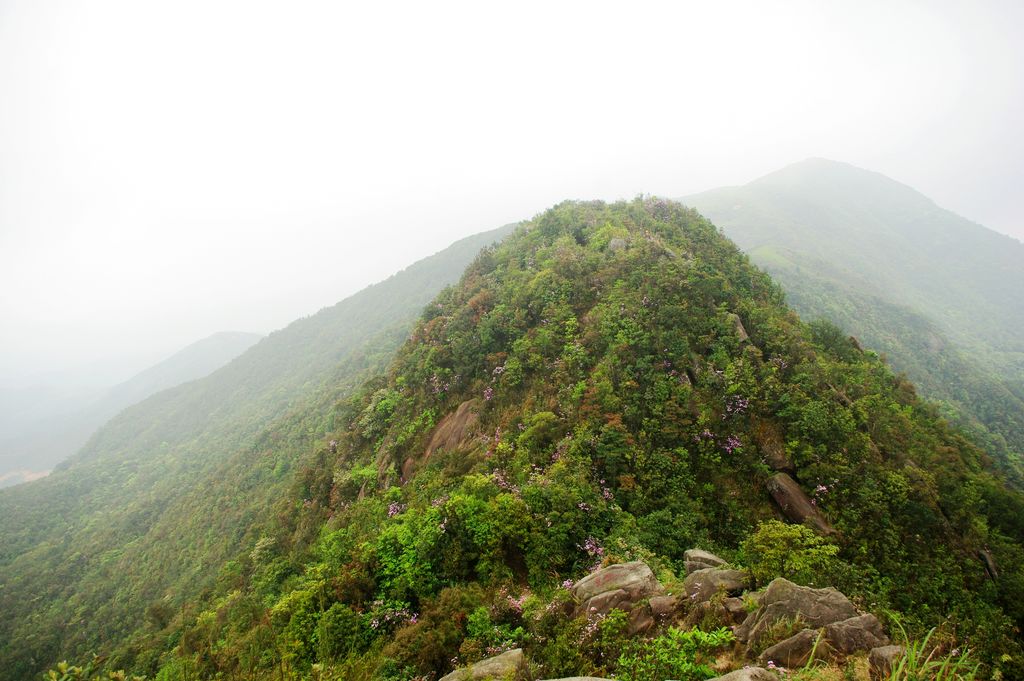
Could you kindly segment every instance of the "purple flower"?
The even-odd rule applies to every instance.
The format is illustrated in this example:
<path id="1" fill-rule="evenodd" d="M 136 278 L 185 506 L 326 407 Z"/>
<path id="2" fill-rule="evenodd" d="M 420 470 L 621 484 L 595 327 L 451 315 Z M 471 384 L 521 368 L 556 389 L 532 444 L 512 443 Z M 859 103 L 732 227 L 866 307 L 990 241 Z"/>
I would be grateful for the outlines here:
<path id="1" fill-rule="evenodd" d="M 578 547 L 586 552 L 592 557 L 601 557 L 604 553 L 604 549 L 600 545 L 595 538 L 589 536 L 582 546 Z"/>
<path id="2" fill-rule="evenodd" d="M 487 401 L 491 400 L 494 394 L 493 389 L 489 386 L 484 389 L 483 394 L 484 399 Z"/>
<path id="3" fill-rule="evenodd" d="M 739 438 L 734 435 L 730 435 L 723 446 L 723 449 L 729 454 L 733 453 L 733 451 L 742 447 L 742 443 Z"/>
<path id="4" fill-rule="evenodd" d="M 398 502 L 391 502 L 388 507 L 388 512 L 387 514 L 389 518 L 393 517 L 401 513 L 406 509 L 406 505 L 402 504 Z"/>

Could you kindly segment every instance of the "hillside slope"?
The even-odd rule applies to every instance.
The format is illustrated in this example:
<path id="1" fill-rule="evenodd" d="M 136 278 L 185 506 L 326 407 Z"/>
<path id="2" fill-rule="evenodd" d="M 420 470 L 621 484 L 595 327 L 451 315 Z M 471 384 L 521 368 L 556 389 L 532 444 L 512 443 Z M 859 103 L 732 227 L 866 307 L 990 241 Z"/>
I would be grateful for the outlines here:
<path id="1" fill-rule="evenodd" d="M 217 588 L 155 624 L 120 661 L 163 679 L 202 678 L 432 679 L 509 646 L 523 646 L 542 678 L 615 673 L 617 661 L 602 623 L 573 616 L 565 587 L 601 564 L 643 559 L 669 583 L 684 570 L 685 550 L 699 545 L 769 578 L 782 574 L 808 582 L 838 586 L 866 609 L 895 611 L 913 632 L 949 621 L 955 645 L 969 645 L 991 666 L 1020 671 L 1019 627 L 1024 620 L 1023 498 L 991 473 L 989 460 L 916 395 L 912 386 L 830 324 L 805 325 L 784 305 L 781 290 L 708 221 L 672 202 L 639 199 L 629 203 L 564 203 L 537 217 L 471 264 L 459 284 L 434 300 L 389 368 L 331 411 L 332 428 L 310 444 L 316 454 L 298 477 L 273 525 L 224 565 Z M 758 555 L 759 545 L 777 553 L 784 535 L 772 485 L 781 478 L 809 499 L 807 517 L 823 536 L 801 527 L 803 539 L 776 564 Z"/>
<path id="2" fill-rule="evenodd" d="M 793 307 L 806 318 L 827 318 L 853 333 L 864 345 L 883 352 L 897 370 L 906 372 L 927 397 L 947 404 L 947 413 L 969 428 L 1020 484 L 1024 483 L 1024 295 L 1024 245 L 942 209 L 921 194 L 882 175 L 832 161 L 811 158 L 742 186 L 719 189 L 681 199 L 707 216 L 783 286 Z"/>
<path id="3" fill-rule="evenodd" d="M 331 427 L 330 406 L 367 371 L 379 366 L 406 337 L 417 313 L 445 286 L 453 282 L 481 248 L 504 236 L 510 227 L 472 236 L 333 306 L 269 335 L 228 365 L 205 378 L 156 395 L 118 415 L 92 437 L 82 450 L 47 478 L 0 491 L 0 669 L 10 670 L 13 678 L 26 678 L 63 656 L 79 656 L 123 642 L 145 626 L 147 608 L 155 621 L 212 583 L 221 564 L 274 517 L 273 507 L 300 467 L 309 440 Z"/>
<path id="4" fill-rule="evenodd" d="M 76 399 L 50 400 L 43 399 L 41 405 L 33 405 L 23 414 L 6 420 L 5 436 L 0 440 L 0 474 L 16 470 L 41 472 L 50 470 L 57 464 L 76 453 L 94 432 L 108 420 L 122 410 L 156 393 L 203 377 L 226 364 L 249 348 L 262 337 L 257 334 L 234 332 L 221 332 L 195 342 L 124 382 L 89 397 L 81 396 Z M 23 476 L 10 476 L 5 483 L 16 484 Z M 8 396 L 12 403 L 20 398 L 15 392 Z M 6 481 L 0 475 L 0 488 Z"/>

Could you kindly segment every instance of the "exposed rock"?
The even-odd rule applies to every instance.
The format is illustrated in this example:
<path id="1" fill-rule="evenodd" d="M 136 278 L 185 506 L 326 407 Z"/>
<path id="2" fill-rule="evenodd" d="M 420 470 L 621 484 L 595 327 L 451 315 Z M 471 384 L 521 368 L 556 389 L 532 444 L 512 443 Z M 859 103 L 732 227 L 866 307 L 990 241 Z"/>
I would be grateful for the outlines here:
<path id="1" fill-rule="evenodd" d="M 650 568 L 644 562 L 634 562 L 612 565 L 598 570 L 577 582 L 573 587 L 572 592 L 579 606 L 576 613 L 589 612 L 596 608 L 605 613 L 616 607 L 626 610 L 643 599 L 662 594 L 663 590 Z M 601 597 L 604 593 L 610 595 Z"/>
<path id="2" fill-rule="evenodd" d="M 710 567 L 719 567 L 727 565 L 726 561 L 714 554 L 700 549 L 689 549 L 684 552 L 684 561 L 690 561 L 703 563 Z"/>
<path id="3" fill-rule="evenodd" d="M 592 614 L 601 615 L 607 614 L 617 607 L 621 609 L 631 603 L 631 599 L 626 591 L 622 589 L 614 589 L 616 590 L 603 592 L 588 600 L 582 610 Z"/>
<path id="4" fill-rule="evenodd" d="M 873 614 L 866 614 L 827 625 L 824 630 L 824 634 L 831 646 L 844 655 L 859 651 L 866 651 L 889 644 L 889 640 L 885 634 L 881 624 Z"/>
<path id="5" fill-rule="evenodd" d="M 684 581 L 684 590 L 691 603 L 698 603 L 707 601 L 718 592 L 723 592 L 733 595 L 740 593 L 751 585 L 747 572 L 725 568 L 706 568 L 690 573 Z"/>
<path id="6" fill-rule="evenodd" d="M 650 607 L 646 606 L 639 606 L 632 611 L 629 618 L 629 624 L 628 633 L 632 636 L 646 633 L 655 627 L 655 620 L 652 615 Z"/>
<path id="7" fill-rule="evenodd" d="M 702 628 L 700 629 L 716 628 L 733 624 L 729 613 L 724 607 L 722 603 L 715 600 L 695 603 L 688 611 L 681 625 L 681 629 Z"/>
<path id="8" fill-rule="evenodd" d="M 984 565 L 988 576 L 993 581 L 998 580 L 999 575 L 996 563 L 991 553 L 986 549 L 982 549 L 978 554 Z"/>
<path id="9" fill-rule="evenodd" d="M 831 534 L 836 532 L 816 507 L 812 504 L 810 499 L 800 486 L 786 473 L 780 472 L 768 480 L 767 487 L 769 492 L 784 514 L 791 522 L 806 524 L 822 534 Z"/>
<path id="10" fill-rule="evenodd" d="M 833 623 L 857 617 L 859 613 L 847 597 L 834 588 L 817 589 L 800 586 L 782 578 L 777 578 L 771 582 L 759 599 L 759 607 L 747 617 L 735 632 L 737 640 L 757 646 L 773 624 L 783 620 L 794 621 L 799 618 L 807 627 L 817 629 Z"/>
<path id="11" fill-rule="evenodd" d="M 717 567 L 716 565 L 695 561 L 684 561 L 684 568 L 687 575 L 699 570 Z"/>
<path id="12" fill-rule="evenodd" d="M 869 652 L 869 665 L 872 678 L 877 679 L 887 678 L 890 674 L 892 669 L 897 663 L 904 653 L 904 647 L 895 645 L 888 645 L 886 646 L 876 647 Z"/>
<path id="13" fill-rule="evenodd" d="M 611 239 L 608 244 L 608 249 L 613 252 L 625 250 L 627 244 L 625 239 L 616 237 Z"/>
<path id="14" fill-rule="evenodd" d="M 678 599 L 674 596 L 656 596 L 650 598 L 649 605 L 652 616 L 658 619 L 664 619 L 670 617 L 675 611 L 678 605 Z"/>
<path id="15" fill-rule="evenodd" d="M 746 617 L 747 613 L 743 599 L 736 597 L 724 599 L 722 606 L 728 614 L 730 623 L 735 624 L 741 623 Z"/>
<path id="16" fill-rule="evenodd" d="M 708 681 L 779 681 L 779 677 L 775 672 L 759 667 L 746 667 L 715 678 Z"/>
<path id="17" fill-rule="evenodd" d="M 401 470 L 403 480 L 408 480 L 417 466 L 421 465 L 427 461 L 435 451 L 440 449 L 451 450 L 456 448 L 465 442 L 467 433 L 478 421 L 478 415 L 474 409 L 477 405 L 477 400 L 473 399 L 462 402 L 455 411 L 448 414 L 437 425 L 426 448 L 420 457 L 410 457 L 403 462 Z"/>
<path id="18" fill-rule="evenodd" d="M 767 665 L 770 661 L 784 667 L 803 667 L 811 658 L 812 651 L 816 660 L 830 660 L 833 656 L 833 651 L 819 630 L 805 629 L 796 634 L 770 647 L 761 654 L 758 659 L 759 664 Z"/>
<path id="19" fill-rule="evenodd" d="M 795 472 L 795 468 L 786 453 L 784 436 L 778 424 L 768 420 L 755 418 L 752 421 L 752 436 L 767 465 L 775 471 L 782 471 L 791 473 Z"/>
<path id="20" fill-rule="evenodd" d="M 526 662 L 522 649 L 514 649 L 494 657 L 486 659 L 467 667 L 457 669 L 443 677 L 438 681 L 480 681 L 489 680 L 500 681 L 513 680 L 518 681 L 525 676 Z"/>
<path id="21" fill-rule="evenodd" d="M 741 343 L 749 341 L 749 336 L 745 329 L 741 319 L 736 313 L 728 313 L 728 320 L 733 326 L 736 333 Z"/>

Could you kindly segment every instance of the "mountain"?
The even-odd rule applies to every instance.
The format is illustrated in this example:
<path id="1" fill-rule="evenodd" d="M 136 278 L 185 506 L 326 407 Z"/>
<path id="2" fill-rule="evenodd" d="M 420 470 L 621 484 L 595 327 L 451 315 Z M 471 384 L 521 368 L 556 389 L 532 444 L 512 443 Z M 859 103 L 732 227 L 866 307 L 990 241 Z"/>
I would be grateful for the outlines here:
<path id="1" fill-rule="evenodd" d="M 714 551 L 760 582 L 785 575 L 804 584 L 833 585 L 914 638 L 941 624 L 944 651 L 968 646 L 987 671 L 1014 679 L 1021 671 L 1020 625 L 1024 623 L 1024 497 L 994 472 L 991 461 L 879 359 L 829 323 L 806 324 L 785 305 L 782 290 L 700 214 L 669 201 L 639 198 L 629 203 L 566 202 L 536 217 L 472 262 L 458 283 L 432 300 L 398 353 L 360 384 L 331 377 L 338 400 L 297 406 L 245 454 L 248 467 L 300 466 L 265 522 L 233 543 L 214 583 L 196 597 L 169 591 L 148 592 L 148 625 L 130 634 L 109 624 L 111 603 L 145 588 L 146 576 L 120 551 L 93 551 L 110 569 L 111 592 L 86 607 L 73 589 L 64 600 L 35 601 L 4 634 L 4 660 L 26 665 L 23 649 L 48 629 L 31 624 L 42 609 L 70 640 L 82 629 L 107 633 L 86 643 L 109 655 L 103 664 L 170 679 L 219 678 L 432 679 L 511 647 L 523 648 L 538 678 L 618 674 L 634 662 L 684 655 L 695 634 L 667 634 L 667 648 L 632 638 L 630 612 L 590 618 L 566 590 L 598 567 L 634 560 L 651 565 L 661 582 L 679 590 L 691 547 Z M 683 602 L 686 621 L 713 628 L 718 619 Z M 208 516 L 190 525 L 187 551 L 202 543 Z M 217 499 L 217 514 L 232 513 L 237 495 Z M 792 633 L 805 624 L 789 621 L 777 626 Z M 617 678 L 666 678 L 628 673 Z"/>
<path id="2" fill-rule="evenodd" d="M 1024 245 L 940 208 L 920 193 L 883 175 L 836 162 L 811 158 L 739 187 L 723 188 L 681 199 L 707 216 L 783 286 L 792 305 L 805 318 L 827 318 L 854 334 L 864 345 L 884 353 L 893 366 L 914 381 L 925 396 L 945 404 L 945 413 L 967 427 L 988 450 L 994 452 L 1019 485 L 1024 484 L 1024 294 Z"/>
<path id="3" fill-rule="evenodd" d="M 6 395 L 11 407 L 20 402 L 25 409 L 10 415 L 0 447 L 0 487 L 40 477 L 45 474 L 57 464 L 75 453 L 100 426 L 123 409 L 161 391 L 205 376 L 226 364 L 249 348 L 262 337 L 257 334 L 234 332 L 221 332 L 196 342 L 128 380 L 98 394 L 78 394 L 63 398 L 58 395 L 43 394 L 28 407 L 24 405 L 24 395 L 19 391 Z"/>
<path id="4" fill-rule="evenodd" d="M 381 367 L 405 338 L 422 307 L 444 287 L 454 282 L 480 249 L 508 233 L 508 227 L 467 238 L 381 282 L 266 337 L 230 363 L 202 379 L 160 392 L 118 414 L 47 478 L 0 491 L 0 669 L 8 670 L 8 678 L 31 678 L 46 665 L 66 656 L 80 656 L 124 643 L 152 622 L 213 585 L 224 562 L 259 535 L 261 525 L 274 519 L 280 501 L 307 457 L 309 443 L 334 426 L 330 408 L 369 371 Z"/>

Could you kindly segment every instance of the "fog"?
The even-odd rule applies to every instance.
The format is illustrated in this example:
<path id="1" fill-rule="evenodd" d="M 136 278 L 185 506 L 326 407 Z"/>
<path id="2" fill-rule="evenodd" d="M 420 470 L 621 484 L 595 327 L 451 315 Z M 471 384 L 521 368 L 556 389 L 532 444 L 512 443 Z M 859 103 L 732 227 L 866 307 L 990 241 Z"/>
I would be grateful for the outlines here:
<path id="1" fill-rule="evenodd" d="M 312 313 L 469 233 L 524 219 L 565 198 L 622 198 L 644 193 L 678 196 L 751 179 L 808 156 L 824 156 L 879 171 L 925 192 L 941 205 L 992 228 L 1024 239 L 1024 211 L 1018 198 L 1024 174 L 1022 6 L 1014 2 L 891 2 L 553 3 L 406 3 L 222 2 L 43 2 L 0 0 L 0 384 L 9 389 L 46 379 L 115 382 L 203 336 L 222 330 L 267 332 Z"/>

